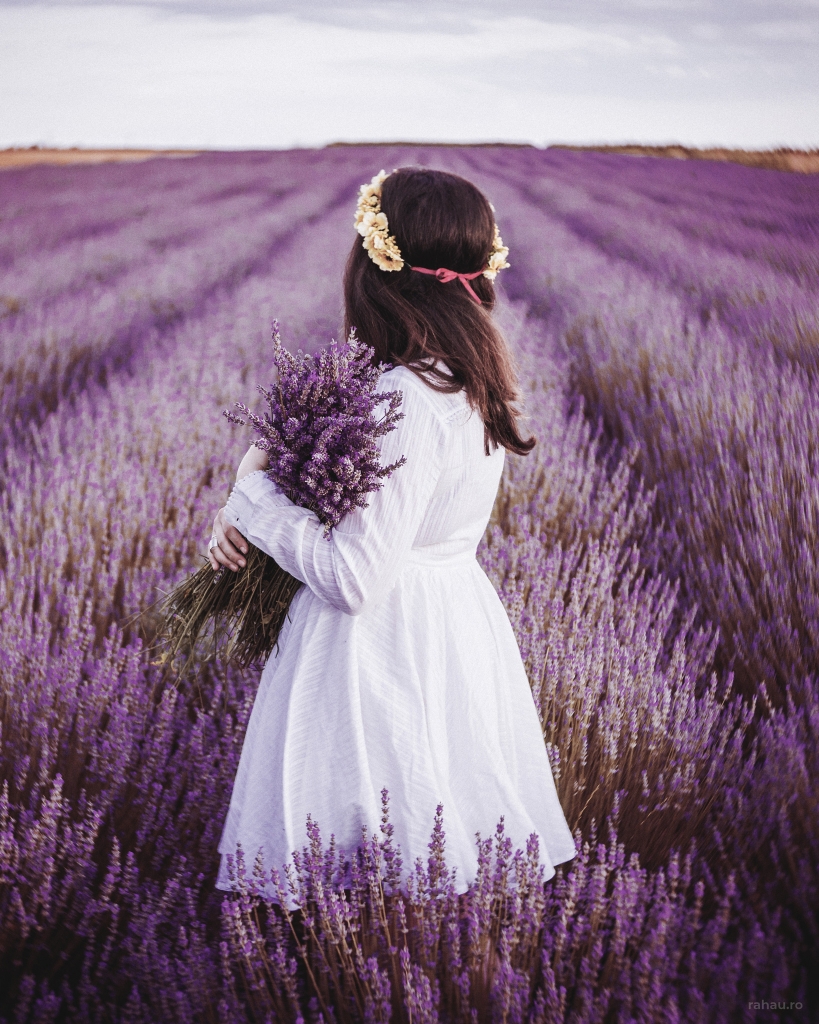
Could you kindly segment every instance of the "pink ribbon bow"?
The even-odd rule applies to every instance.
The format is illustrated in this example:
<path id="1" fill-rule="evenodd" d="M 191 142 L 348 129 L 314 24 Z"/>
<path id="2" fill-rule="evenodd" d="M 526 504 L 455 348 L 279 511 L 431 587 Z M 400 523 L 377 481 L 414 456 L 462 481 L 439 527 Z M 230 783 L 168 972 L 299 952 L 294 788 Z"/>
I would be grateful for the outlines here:
<path id="1" fill-rule="evenodd" d="M 434 276 L 443 283 L 447 283 L 457 278 L 464 286 L 471 297 L 477 304 L 481 305 L 481 300 L 468 282 L 482 275 L 483 270 L 465 274 L 442 268 L 435 270 L 418 267 L 410 267 L 414 271 Z"/>

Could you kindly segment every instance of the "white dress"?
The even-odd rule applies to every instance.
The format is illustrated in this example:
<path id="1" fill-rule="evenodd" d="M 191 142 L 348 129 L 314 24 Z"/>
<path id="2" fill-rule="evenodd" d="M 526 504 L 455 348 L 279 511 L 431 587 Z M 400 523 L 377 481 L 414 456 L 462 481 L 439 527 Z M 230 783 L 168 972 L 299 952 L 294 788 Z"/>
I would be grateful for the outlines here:
<path id="1" fill-rule="evenodd" d="M 265 666 L 249 722 L 219 851 L 222 855 L 217 887 L 230 889 L 226 860 L 240 842 L 249 868 L 261 848 L 266 870 L 280 868 L 307 843 L 306 814 L 318 823 L 325 846 L 331 834 L 348 857 L 361 842 L 361 825 L 380 836 L 381 791 L 386 785 L 405 878 L 419 856 L 426 862 L 436 806 L 442 802 L 447 864 L 457 868 L 456 888 L 463 893 L 477 874 L 476 832 L 491 837 L 501 817 L 516 849 L 536 832 L 546 879 L 576 851 L 558 799 L 532 694 L 510 622 L 495 590 L 476 560 L 476 548 L 487 526 L 503 468 L 504 449 L 485 456 L 483 422 L 462 394 L 444 395 L 433 391 L 409 370 L 400 366 L 381 375 L 379 391 L 402 391 L 404 418 L 381 441 L 382 465 L 407 457 L 364 508 L 345 517 L 327 539 L 315 515 L 293 504 L 262 471 L 249 474 L 236 485 L 226 506 L 226 517 L 249 540 L 305 584 L 296 595 L 278 647 Z"/>

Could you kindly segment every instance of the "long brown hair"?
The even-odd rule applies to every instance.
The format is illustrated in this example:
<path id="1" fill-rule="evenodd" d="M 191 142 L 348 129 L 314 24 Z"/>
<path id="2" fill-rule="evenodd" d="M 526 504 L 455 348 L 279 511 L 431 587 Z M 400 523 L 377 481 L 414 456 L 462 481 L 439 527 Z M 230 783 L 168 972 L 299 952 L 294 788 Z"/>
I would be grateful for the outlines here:
<path id="1" fill-rule="evenodd" d="M 520 414 L 513 404 L 518 398 L 517 382 L 508 346 L 491 315 L 496 300 L 492 282 L 481 275 L 470 283 L 482 303 L 478 306 L 458 279 L 444 285 L 433 276 L 412 272 L 411 266 L 471 273 L 485 268 L 494 238 L 494 216 L 487 198 L 470 182 L 454 174 L 421 168 L 402 168 L 389 175 L 382 184 L 381 206 L 405 263 L 400 271 L 382 271 L 370 258 L 357 235 L 347 262 L 344 279 L 346 331 L 355 326 L 361 340 L 374 349 L 377 360 L 407 367 L 437 391 L 451 393 L 463 389 L 471 406 L 479 412 L 484 422 L 486 454 L 491 443 L 518 454 L 527 454 L 534 446 L 535 438 L 523 439 L 516 426 Z M 449 375 L 433 365 L 440 359 L 450 371 Z"/>

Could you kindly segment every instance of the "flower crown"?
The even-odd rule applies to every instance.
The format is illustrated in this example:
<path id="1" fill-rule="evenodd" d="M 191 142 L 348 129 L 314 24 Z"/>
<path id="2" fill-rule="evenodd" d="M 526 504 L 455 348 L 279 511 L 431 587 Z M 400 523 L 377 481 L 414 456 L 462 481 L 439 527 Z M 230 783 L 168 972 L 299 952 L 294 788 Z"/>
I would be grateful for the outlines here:
<path id="1" fill-rule="evenodd" d="M 404 262 L 394 236 L 390 235 L 387 218 L 381 209 L 381 198 L 382 184 L 388 175 L 382 169 L 369 184 L 361 185 L 354 221 L 356 229 L 363 238 L 363 246 L 368 252 L 371 259 L 384 271 L 397 271 L 402 269 Z M 508 248 L 504 246 L 497 225 L 495 225 L 493 243 L 486 266 L 482 271 L 483 276 L 494 281 L 498 271 L 511 265 L 507 262 Z"/>

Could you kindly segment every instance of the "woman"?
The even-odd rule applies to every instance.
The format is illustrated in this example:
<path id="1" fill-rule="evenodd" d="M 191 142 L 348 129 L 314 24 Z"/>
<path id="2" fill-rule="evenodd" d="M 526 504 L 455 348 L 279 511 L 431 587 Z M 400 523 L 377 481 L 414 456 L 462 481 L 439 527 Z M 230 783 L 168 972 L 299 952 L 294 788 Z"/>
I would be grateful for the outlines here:
<path id="1" fill-rule="evenodd" d="M 492 320 L 494 274 L 507 263 L 490 204 L 474 184 L 441 171 L 404 168 L 363 187 L 355 220 L 363 241 L 353 244 L 344 279 L 346 322 L 392 369 L 382 375 L 380 389 L 402 391 L 404 419 L 381 441 L 384 464 L 407 458 L 365 508 L 347 515 L 326 539 L 315 514 L 294 505 L 265 475 L 265 454 L 252 447 L 242 462 L 230 500 L 215 518 L 210 560 L 238 571 L 250 540 L 306 585 L 296 595 L 277 650 L 267 662 L 251 714 L 222 839 L 219 887 L 230 888 L 226 860 L 239 843 L 251 861 L 261 849 L 266 867 L 280 868 L 306 841 L 306 814 L 350 857 L 361 840 L 361 828 L 379 831 L 382 786 L 389 790 L 391 818 L 407 874 L 418 856 L 425 857 L 437 804 L 442 802 L 448 864 L 456 867 L 460 893 L 477 877 L 476 833 L 490 836 L 502 815 L 515 848 L 537 832 L 546 879 L 576 851 L 559 802 L 527 677 L 505 609 L 475 557 L 496 497 L 506 450 L 526 455 L 535 443 L 518 433 L 514 373 L 505 342 Z"/>

